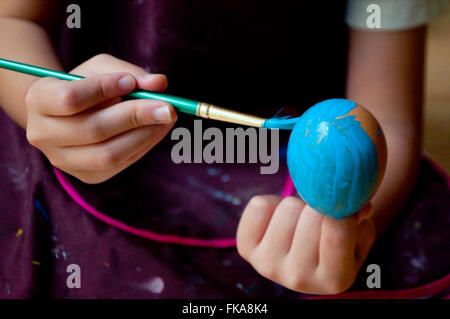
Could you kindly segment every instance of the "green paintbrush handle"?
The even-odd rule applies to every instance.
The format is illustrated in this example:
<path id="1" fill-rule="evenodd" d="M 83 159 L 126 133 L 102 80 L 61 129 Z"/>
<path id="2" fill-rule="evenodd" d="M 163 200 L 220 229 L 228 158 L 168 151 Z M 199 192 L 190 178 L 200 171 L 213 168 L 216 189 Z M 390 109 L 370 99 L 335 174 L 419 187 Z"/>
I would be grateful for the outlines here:
<path id="1" fill-rule="evenodd" d="M 70 81 L 83 79 L 84 77 L 53 70 L 4 59 L 0 59 L 0 68 L 6 69 L 39 77 L 52 77 L 64 80 Z M 151 92 L 142 90 L 136 90 L 125 96 L 136 99 L 151 99 L 164 101 L 169 103 L 175 107 L 178 111 L 196 116 L 197 107 L 200 102 L 164 94 Z"/>

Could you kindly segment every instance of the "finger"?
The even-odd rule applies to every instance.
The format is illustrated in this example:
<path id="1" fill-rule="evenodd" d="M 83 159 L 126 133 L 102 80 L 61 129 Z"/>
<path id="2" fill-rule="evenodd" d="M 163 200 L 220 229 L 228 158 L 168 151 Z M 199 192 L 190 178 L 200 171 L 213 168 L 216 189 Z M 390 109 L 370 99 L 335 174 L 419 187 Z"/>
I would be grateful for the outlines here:
<path id="1" fill-rule="evenodd" d="M 311 206 L 306 206 L 303 211 L 297 224 L 292 242 L 291 249 L 288 254 L 299 264 L 305 265 L 309 264 L 315 269 L 319 263 L 319 249 L 323 216 L 315 211 Z"/>
<path id="2" fill-rule="evenodd" d="M 305 204 L 301 199 L 294 197 L 287 197 L 280 202 L 280 203 L 277 207 L 270 221 L 266 231 L 261 241 L 260 246 L 278 256 L 283 256 L 288 252 L 292 244 L 292 241 L 297 224 L 300 217 L 305 206 Z"/>
<path id="3" fill-rule="evenodd" d="M 126 94 L 134 90 L 136 84 L 135 80 L 130 74 L 124 73 L 112 73 L 99 75 L 71 82 L 59 80 L 48 81 L 47 85 L 40 84 L 38 89 L 41 91 L 41 98 L 38 104 L 40 112 L 45 115 L 60 116 L 69 116 L 83 111 L 89 108 L 96 106 L 101 103 Z"/>
<path id="4" fill-rule="evenodd" d="M 366 219 L 359 224 L 357 230 L 356 250 L 355 254 L 356 260 L 356 269 L 359 270 L 366 258 L 374 242 L 376 237 L 376 233 L 375 226 L 372 220 Z"/>
<path id="5" fill-rule="evenodd" d="M 176 121 L 177 117 L 175 110 L 171 105 L 165 102 L 153 100 L 131 100 L 108 107 L 106 107 L 90 112 L 86 112 L 70 117 L 50 117 L 44 118 L 45 125 L 48 129 L 59 133 L 50 137 L 53 143 L 60 146 L 72 146 L 93 144 L 101 142 L 130 130 L 147 125 L 162 124 L 168 124 Z"/>
<path id="6" fill-rule="evenodd" d="M 92 58 L 74 69 L 71 73 L 86 76 L 91 76 L 105 73 L 116 72 L 127 72 L 133 75 L 137 82 L 137 88 L 157 92 L 162 92 L 166 89 L 168 84 L 167 77 L 161 74 L 153 74 L 148 72 L 144 69 L 136 65 L 107 54 L 101 54 Z M 91 67 L 95 64 L 95 68 Z"/>
<path id="7" fill-rule="evenodd" d="M 356 237 L 356 216 L 351 216 L 340 220 L 325 216 L 323 218 L 321 233 L 319 257 L 320 261 L 318 271 L 322 278 L 326 278 L 328 274 L 338 274 L 342 272 L 335 270 L 353 271 L 354 266 Z M 327 278 L 333 280 L 337 278 Z"/>
<path id="8" fill-rule="evenodd" d="M 109 171 L 119 166 L 124 163 L 129 163 L 126 161 L 140 151 L 144 146 L 149 145 L 153 146 L 159 142 L 164 136 L 172 125 L 171 124 L 161 125 L 146 126 L 132 130 L 106 141 L 97 144 L 93 144 L 85 146 L 79 146 L 60 148 L 57 156 L 53 160 L 52 164 L 57 167 L 69 167 L 74 171 Z"/>
<path id="9" fill-rule="evenodd" d="M 119 173 L 144 156 L 154 145 L 149 141 L 143 148 L 133 155 L 128 159 L 114 168 L 110 170 L 104 171 L 65 171 L 68 173 L 76 177 L 86 183 L 95 184 L 103 182 L 114 176 Z M 167 126 L 166 130 L 162 132 L 163 138 L 171 128 L 170 126 Z"/>
<path id="10" fill-rule="evenodd" d="M 250 252 L 258 245 L 262 238 L 276 207 L 281 200 L 279 197 L 269 195 L 265 196 L 256 196 L 251 199 L 244 211 L 239 223 L 237 231 L 237 247 L 241 256 L 247 259 L 249 251 Z"/>

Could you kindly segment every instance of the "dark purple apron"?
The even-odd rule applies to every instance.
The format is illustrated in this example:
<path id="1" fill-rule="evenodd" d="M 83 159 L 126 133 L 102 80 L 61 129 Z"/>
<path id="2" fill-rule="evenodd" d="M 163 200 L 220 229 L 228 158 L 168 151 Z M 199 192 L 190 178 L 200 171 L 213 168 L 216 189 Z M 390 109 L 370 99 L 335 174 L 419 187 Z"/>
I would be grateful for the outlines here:
<path id="1" fill-rule="evenodd" d="M 169 80 L 168 93 L 209 102 L 263 116 L 270 116 L 285 105 L 289 113 L 299 112 L 325 98 L 344 97 L 346 42 L 346 28 L 343 22 L 344 2 L 332 1 L 324 11 L 323 5 L 300 1 L 280 1 L 269 6 L 257 1 L 141 0 L 107 2 L 81 1 L 82 28 L 74 30 L 63 29 L 61 52 L 67 70 L 96 54 L 106 52 L 155 72 L 168 74 Z M 237 253 L 235 248 L 221 249 L 183 246 L 150 241 L 115 229 L 89 215 L 67 195 L 53 174 L 51 166 L 42 154 L 27 143 L 24 131 L 17 127 L 4 113 L 0 113 L 0 297 L 135 298 L 298 297 L 299 295 L 259 276 Z M 105 214 L 129 225 L 163 234 L 209 239 L 234 237 L 241 212 L 249 199 L 256 194 L 280 194 L 286 179 L 285 146 L 280 149 L 280 171 L 274 175 L 259 175 L 260 164 L 174 164 L 169 155 L 174 142 L 169 136 L 139 161 L 107 182 L 97 185 L 87 185 L 69 176 L 73 186 L 89 203 Z M 414 287 L 440 278 L 449 272 L 448 248 L 449 238 L 449 191 L 446 178 L 424 160 L 421 171 L 421 178 L 410 206 L 373 249 L 368 262 L 380 264 L 383 270 L 382 287 L 388 289 Z M 66 284 L 67 268 L 72 263 L 81 267 L 81 289 L 69 289 Z M 180 114 L 177 126 L 192 128 L 194 117 Z M 366 274 L 364 268 L 353 289 L 364 289 Z M 210 126 L 223 128 L 228 125 L 203 120 L 204 129 Z M 289 135 L 281 133 L 281 142 L 285 143 Z"/>

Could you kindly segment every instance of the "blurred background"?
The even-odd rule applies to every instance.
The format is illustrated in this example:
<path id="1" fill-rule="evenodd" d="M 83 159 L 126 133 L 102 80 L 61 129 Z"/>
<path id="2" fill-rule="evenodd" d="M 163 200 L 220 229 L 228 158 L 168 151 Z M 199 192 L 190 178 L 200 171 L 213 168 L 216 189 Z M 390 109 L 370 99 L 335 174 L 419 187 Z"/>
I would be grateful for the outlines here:
<path id="1" fill-rule="evenodd" d="M 446 14 L 433 21 L 429 26 L 428 31 L 427 56 L 426 60 L 425 109 L 425 122 L 424 143 L 426 152 L 450 174 L 450 9 Z"/>

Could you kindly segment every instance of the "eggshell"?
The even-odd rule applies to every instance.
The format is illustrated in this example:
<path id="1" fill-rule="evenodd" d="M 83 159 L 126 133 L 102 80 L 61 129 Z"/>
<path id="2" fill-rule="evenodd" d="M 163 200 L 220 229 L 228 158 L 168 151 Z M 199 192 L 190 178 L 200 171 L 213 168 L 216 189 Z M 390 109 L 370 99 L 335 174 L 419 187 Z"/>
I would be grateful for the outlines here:
<path id="1" fill-rule="evenodd" d="M 288 146 L 287 157 L 288 168 L 296 189 L 305 202 L 321 214 L 339 219 L 349 216 L 359 211 L 371 198 L 379 186 L 383 177 L 386 164 L 387 155 L 385 138 L 379 123 L 368 110 L 354 102 L 343 99 L 330 99 L 316 104 L 304 113 L 296 124 L 291 134 Z"/>

